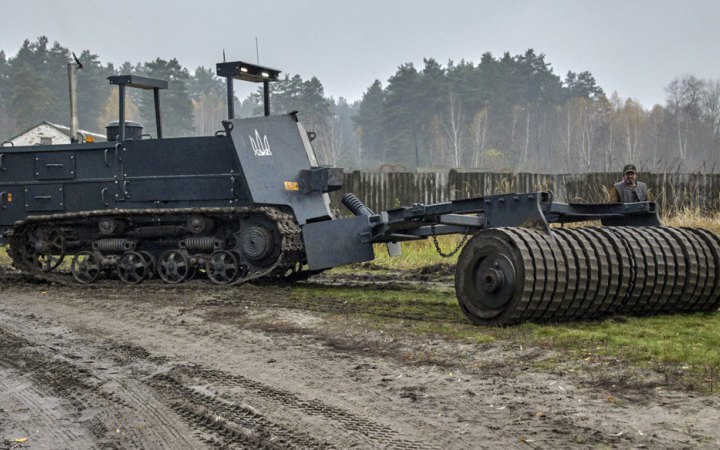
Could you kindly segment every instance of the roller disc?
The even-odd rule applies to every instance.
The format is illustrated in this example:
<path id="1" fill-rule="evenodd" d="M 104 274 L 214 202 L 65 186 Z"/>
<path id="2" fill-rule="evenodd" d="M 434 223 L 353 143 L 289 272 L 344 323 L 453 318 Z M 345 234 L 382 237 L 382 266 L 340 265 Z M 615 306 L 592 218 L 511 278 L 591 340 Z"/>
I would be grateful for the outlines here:
<path id="1" fill-rule="evenodd" d="M 717 311 L 720 305 L 720 237 L 714 233 L 701 228 L 685 228 L 686 231 L 695 235 L 704 244 L 705 252 L 711 256 L 708 259 L 714 268 L 714 272 L 713 281 L 710 287 L 707 301 L 701 310 L 708 311 Z"/>
<path id="2" fill-rule="evenodd" d="M 598 251 L 598 261 L 606 280 L 605 290 L 604 295 L 598 297 L 598 306 L 596 313 L 598 317 L 614 312 L 618 309 L 617 302 L 622 283 L 621 276 L 622 271 L 619 259 L 614 247 L 607 237 L 596 227 L 588 227 L 583 229 L 591 239 Z M 624 301 L 624 295 L 620 302 Z"/>
<path id="3" fill-rule="evenodd" d="M 632 246 L 630 241 L 620 234 L 612 227 L 597 228 L 597 232 L 605 236 L 611 247 L 609 251 L 612 258 L 616 259 L 618 271 L 615 273 L 618 284 L 615 296 L 612 300 L 609 311 L 611 313 L 619 313 L 626 309 L 626 305 L 630 302 L 638 280 L 638 275 L 636 272 L 636 267 L 635 251 Z M 643 282 L 642 274 L 640 274 L 639 282 Z"/>
<path id="4" fill-rule="evenodd" d="M 636 228 L 630 227 L 613 227 L 609 230 L 616 234 L 623 242 L 628 252 L 628 263 L 630 267 L 630 277 L 627 296 L 625 302 L 617 312 L 621 314 L 635 314 L 645 309 L 647 304 L 651 301 L 655 287 L 656 263 L 655 255 L 650 247 L 650 243 L 643 233 L 638 233 Z"/>
<path id="5" fill-rule="evenodd" d="M 703 303 L 702 293 L 704 288 L 706 276 L 706 271 L 705 267 L 707 263 L 704 252 L 694 236 L 687 235 L 679 229 L 670 228 L 666 228 L 662 231 L 671 236 L 674 241 L 681 248 L 685 270 L 685 276 L 683 281 L 680 286 L 676 291 L 681 291 L 678 296 L 673 295 L 674 302 L 674 311 L 693 311 L 697 305 Z"/>
<path id="6" fill-rule="evenodd" d="M 649 228 L 637 229 L 636 233 L 641 233 L 648 242 L 648 248 L 652 254 L 655 262 L 655 276 L 653 290 L 646 303 L 635 311 L 636 314 L 650 314 L 659 310 L 659 305 L 666 303 L 671 291 L 668 288 L 668 280 L 670 276 L 668 273 L 669 268 L 665 250 L 666 244 L 659 241 L 660 237 Z M 670 269 L 675 269 L 671 266 Z"/>
<path id="7" fill-rule="evenodd" d="M 711 248 L 707 244 L 700 236 L 687 229 L 675 229 L 676 232 L 683 235 L 693 248 L 696 256 L 697 264 L 697 285 L 693 297 L 687 297 L 686 311 L 694 312 L 699 311 L 705 311 L 712 302 L 714 297 L 716 262 L 713 256 Z"/>
<path id="8" fill-rule="evenodd" d="M 580 227 L 569 230 L 587 249 L 587 253 L 592 260 L 590 267 L 593 276 L 596 282 L 594 293 L 589 292 L 585 299 L 585 309 L 583 319 L 595 319 L 600 317 L 604 311 L 605 300 L 608 295 L 608 291 L 610 280 L 610 274 L 606 255 L 604 249 L 601 244 L 597 242 L 594 233 L 583 227 Z"/>
<path id="9" fill-rule="evenodd" d="M 567 284 L 567 265 L 558 242 L 555 240 L 551 234 L 530 230 L 534 238 L 541 250 L 545 261 L 546 270 L 551 273 L 551 282 L 546 285 L 546 290 L 545 294 L 546 302 L 540 306 L 542 308 L 536 318 L 543 321 L 550 320 L 556 320 L 556 315 L 562 304 L 565 295 Z"/>
<path id="10" fill-rule="evenodd" d="M 587 274 L 588 270 L 586 260 L 583 253 L 577 251 L 573 242 L 569 240 L 566 233 L 553 232 L 553 236 L 558 246 L 563 260 L 563 264 L 566 270 L 566 285 L 564 294 L 558 308 L 553 317 L 558 320 L 570 320 L 576 318 L 586 290 L 588 281 Z"/>
<path id="11" fill-rule="evenodd" d="M 584 268 L 586 281 L 584 290 L 578 294 L 574 302 L 574 312 L 571 318 L 576 319 L 587 317 L 590 306 L 595 300 L 600 283 L 597 257 L 590 244 L 583 235 L 572 229 L 555 229 L 558 235 L 563 236 L 574 250 L 580 270 Z"/>
<path id="12" fill-rule="evenodd" d="M 519 319 L 522 321 L 530 320 L 537 316 L 541 304 L 544 300 L 545 292 L 545 288 L 548 282 L 545 264 L 540 248 L 527 230 L 523 228 L 508 228 L 504 230 L 518 242 L 521 242 L 526 249 L 529 257 L 531 266 L 538 275 L 533 281 L 533 289 L 532 293 L 528 299 L 528 304 L 519 312 Z"/>
<path id="13" fill-rule="evenodd" d="M 682 292 L 682 286 L 685 276 L 685 261 L 678 243 L 661 227 L 646 227 L 645 231 L 652 234 L 656 237 L 660 251 L 663 257 L 665 272 L 665 276 L 663 288 L 663 294 L 652 307 L 652 313 L 660 313 L 673 311 L 675 304 Z"/>
<path id="14" fill-rule="evenodd" d="M 479 232 L 464 247 L 459 257 L 456 267 L 455 287 L 459 304 L 465 314 L 473 323 L 501 325 L 519 322 L 522 315 L 529 307 L 535 288 L 536 274 L 533 258 L 525 242 L 509 229 L 493 229 Z"/>

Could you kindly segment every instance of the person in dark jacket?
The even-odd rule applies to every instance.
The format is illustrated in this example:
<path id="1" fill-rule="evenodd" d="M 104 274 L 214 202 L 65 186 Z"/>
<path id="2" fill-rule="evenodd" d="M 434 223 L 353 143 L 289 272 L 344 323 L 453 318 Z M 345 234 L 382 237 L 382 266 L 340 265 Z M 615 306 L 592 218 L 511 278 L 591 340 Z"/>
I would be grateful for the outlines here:
<path id="1" fill-rule="evenodd" d="M 628 164 L 623 169 L 623 180 L 615 184 L 610 193 L 610 202 L 615 203 L 627 203 L 653 200 L 652 196 L 649 192 L 646 184 L 637 180 L 636 167 L 632 164 Z"/>

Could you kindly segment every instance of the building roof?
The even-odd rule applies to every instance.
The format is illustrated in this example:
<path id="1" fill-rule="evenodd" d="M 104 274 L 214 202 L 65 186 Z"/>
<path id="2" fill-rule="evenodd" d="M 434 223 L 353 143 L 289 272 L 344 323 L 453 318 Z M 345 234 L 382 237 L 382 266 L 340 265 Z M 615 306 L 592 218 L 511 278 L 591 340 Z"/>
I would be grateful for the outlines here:
<path id="1" fill-rule="evenodd" d="M 43 121 L 21 132 L 6 141 L 12 141 L 36 128 L 42 125 L 46 125 L 54 128 L 71 138 L 70 127 L 53 123 L 47 121 Z M 95 133 L 85 130 L 78 129 L 77 131 L 84 139 L 90 136 L 96 141 L 104 141 L 107 139 L 106 135 Z"/>

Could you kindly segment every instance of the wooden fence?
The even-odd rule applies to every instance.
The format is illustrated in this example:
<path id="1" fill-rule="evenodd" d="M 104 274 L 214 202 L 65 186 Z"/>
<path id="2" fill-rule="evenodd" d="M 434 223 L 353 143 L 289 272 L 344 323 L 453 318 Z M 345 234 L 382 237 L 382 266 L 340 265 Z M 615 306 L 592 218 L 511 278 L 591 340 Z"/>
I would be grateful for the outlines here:
<path id="1" fill-rule="evenodd" d="M 448 172 L 426 173 L 375 173 L 355 171 L 344 175 L 344 187 L 340 193 L 336 192 L 331 195 L 333 206 L 339 208 L 341 192 L 352 192 L 373 210 L 378 211 L 419 203 L 435 203 L 470 197 L 516 192 L 552 191 L 557 202 L 607 202 L 609 188 L 621 178 L 615 173 L 562 174 L 557 175 L 522 173 L 511 174 L 499 173 L 460 172 L 452 170 Z M 672 212 L 688 208 L 698 208 L 707 212 L 720 212 L 720 174 L 640 173 L 637 178 L 647 183 L 651 193 L 664 212 Z"/>

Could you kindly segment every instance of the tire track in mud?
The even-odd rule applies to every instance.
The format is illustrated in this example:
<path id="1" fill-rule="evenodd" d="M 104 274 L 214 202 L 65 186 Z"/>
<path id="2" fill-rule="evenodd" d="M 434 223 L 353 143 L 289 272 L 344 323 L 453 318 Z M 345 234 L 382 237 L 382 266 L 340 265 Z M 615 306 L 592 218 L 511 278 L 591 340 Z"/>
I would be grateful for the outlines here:
<path id="1" fill-rule="evenodd" d="M 0 370 L 0 401 L 4 411 L 16 410 L 25 411 L 32 414 L 32 424 L 23 423 L 15 425 L 15 430 L 21 429 L 25 431 L 24 435 L 30 434 L 27 431 L 42 430 L 42 436 L 39 440 L 46 440 L 50 442 L 68 442 L 85 443 L 87 435 L 82 431 L 81 427 L 75 427 L 71 429 L 56 427 L 58 421 L 63 419 L 63 414 L 56 411 L 56 404 L 59 400 L 32 385 L 28 380 L 18 374 L 14 369 Z M 0 419 L 0 430 L 4 422 Z M 0 338 L 0 345 L 5 344 Z"/>
<path id="2" fill-rule="evenodd" d="M 178 378 L 202 379 L 225 387 L 238 388 L 247 391 L 253 396 L 276 402 L 286 408 L 291 408 L 307 416 L 315 416 L 335 425 L 349 437 L 361 436 L 363 440 L 359 444 L 369 444 L 375 447 L 394 449 L 418 449 L 429 450 L 442 448 L 441 446 L 417 441 L 402 436 L 390 427 L 315 399 L 311 400 L 304 400 L 297 394 L 290 391 L 275 388 L 260 382 L 238 375 L 196 366 L 180 366 L 163 375 L 165 380 L 171 380 L 175 383 L 181 384 Z M 228 395 L 232 396 L 232 393 L 223 393 L 224 396 Z"/>
<path id="3" fill-rule="evenodd" d="M 104 370 L 91 370 L 63 359 L 63 354 L 45 355 L 41 347 L 0 326 L 0 366 L 9 367 L 22 375 L 30 378 L 56 396 L 74 416 L 81 417 L 87 409 L 102 408 L 103 418 L 97 415 L 79 423 L 87 432 L 87 436 L 92 438 L 101 446 L 129 448 L 144 448 L 143 442 L 151 440 L 158 449 L 170 449 L 193 446 L 175 428 L 166 415 L 172 411 L 165 412 L 149 406 L 148 397 L 153 391 L 144 384 L 106 374 Z M 49 441 L 56 443 L 78 443 L 78 436 L 57 434 Z M 34 413 L 44 410 L 43 402 L 27 398 L 27 404 Z M 52 430 L 57 421 L 50 418 L 41 418 L 45 430 Z M 132 422 L 143 424 L 142 432 L 127 424 Z M 105 390 L 105 385 L 113 383 L 116 391 Z M 93 347 L 84 343 L 85 348 Z"/>
<path id="4" fill-rule="evenodd" d="M 201 367 L 173 366 L 166 358 L 154 358 L 143 348 L 102 339 L 94 342 L 66 335 L 61 345 L 52 339 L 36 344 L 22 337 L 22 331 L 0 327 L 0 366 L 7 366 L 42 385 L 71 407 L 64 408 L 78 417 L 86 410 L 97 407 L 103 411 L 103 416 L 91 416 L 78 424 L 79 434 L 101 446 L 128 448 L 143 447 L 143 443 L 152 442 L 155 448 L 193 447 L 176 429 L 178 420 L 191 430 L 196 444 L 200 441 L 209 446 L 223 448 L 267 448 L 312 449 L 335 448 L 332 442 L 321 441 L 301 430 L 316 428 L 325 432 L 330 428 L 341 432 L 340 442 L 351 442 L 367 448 L 418 449 L 442 448 L 406 439 L 389 427 L 317 400 L 303 400 L 294 392 L 281 390 L 251 379 Z M 310 422 L 299 421 L 302 425 L 287 425 L 287 416 L 279 421 L 256 410 L 258 399 L 260 404 L 273 403 L 311 417 Z M 231 390 L 215 395 L 195 389 L 198 377 L 223 386 L 241 388 L 248 391 L 255 405 L 245 406 L 247 399 L 236 399 L 238 393 Z M 56 435 L 50 440 L 59 443 L 77 442 L 80 436 L 65 433 Z M 147 425 L 141 433 L 126 425 L 129 415 Z M 52 429 L 54 417 L 48 416 L 36 420 L 43 428 Z M 129 367 L 139 381 L 116 372 L 127 372 Z M 28 401 L 29 407 L 34 410 L 42 407 Z M 123 429 L 123 435 L 115 435 L 118 429 Z M 81 356 L 77 355 L 77 349 L 82 349 Z M 82 367 L 90 362 L 93 367 Z M 232 404 L 226 398 L 233 398 Z"/>
<path id="5" fill-rule="evenodd" d="M 153 377 L 149 384 L 163 395 L 177 413 L 196 427 L 215 434 L 224 446 L 234 444 L 248 446 L 252 448 L 287 449 L 314 449 L 335 448 L 328 443 L 318 441 L 300 430 L 287 427 L 273 421 L 249 407 L 223 401 L 214 396 L 202 393 L 187 386 L 167 372 Z"/>

